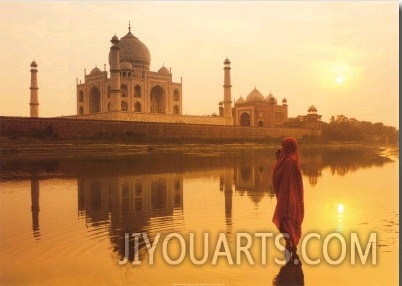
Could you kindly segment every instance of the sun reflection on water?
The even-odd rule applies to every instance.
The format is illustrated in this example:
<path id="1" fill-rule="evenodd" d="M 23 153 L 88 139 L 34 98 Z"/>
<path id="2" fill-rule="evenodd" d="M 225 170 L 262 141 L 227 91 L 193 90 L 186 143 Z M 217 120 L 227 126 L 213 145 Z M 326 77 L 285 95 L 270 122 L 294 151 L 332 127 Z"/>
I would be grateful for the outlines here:
<path id="1" fill-rule="evenodd" d="M 341 233 L 344 227 L 344 206 L 341 202 L 340 204 L 338 204 L 337 210 L 338 214 L 337 219 L 337 232 L 340 233 Z"/>

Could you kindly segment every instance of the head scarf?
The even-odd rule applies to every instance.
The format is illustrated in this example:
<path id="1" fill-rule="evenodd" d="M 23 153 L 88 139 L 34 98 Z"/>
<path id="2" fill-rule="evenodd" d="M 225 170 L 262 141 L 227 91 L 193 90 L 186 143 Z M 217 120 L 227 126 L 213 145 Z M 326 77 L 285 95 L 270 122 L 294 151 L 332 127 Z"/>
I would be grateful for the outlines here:
<path id="1" fill-rule="evenodd" d="M 287 137 L 283 139 L 282 138 L 281 145 L 282 143 L 282 148 L 276 163 L 274 165 L 274 170 L 280 166 L 286 158 L 289 158 L 294 161 L 297 162 L 297 166 L 300 168 L 298 144 L 295 138 L 291 137 Z"/>

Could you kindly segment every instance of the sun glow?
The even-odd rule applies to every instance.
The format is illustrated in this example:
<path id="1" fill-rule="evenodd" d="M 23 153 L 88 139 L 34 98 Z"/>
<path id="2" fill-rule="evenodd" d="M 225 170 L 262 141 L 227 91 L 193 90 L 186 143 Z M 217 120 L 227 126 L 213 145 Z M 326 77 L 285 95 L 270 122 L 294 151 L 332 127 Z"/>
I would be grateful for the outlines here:
<path id="1" fill-rule="evenodd" d="M 345 79 L 344 78 L 343 76 L 337 76 L 336 79 L 336 83 L 339 84 L 343 84 Z"/>
<path id="2" fill-rule="evenodd" d="M 326 62 L 324 61 L 317 64 L 317 73 L 318 71 L 317 77 L 322 84 L 327 88 L 340 87 L 346 86 L 350 87 L 350 85 L 354 82 L 356 70 L 351 65 L 347 63 L 330 61 Z"/>

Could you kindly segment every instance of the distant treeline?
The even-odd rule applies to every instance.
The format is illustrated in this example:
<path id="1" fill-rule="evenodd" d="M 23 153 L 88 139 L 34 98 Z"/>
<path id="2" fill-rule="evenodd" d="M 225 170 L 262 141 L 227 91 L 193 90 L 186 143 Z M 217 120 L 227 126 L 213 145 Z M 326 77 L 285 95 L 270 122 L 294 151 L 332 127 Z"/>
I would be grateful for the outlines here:
<path id="1" fill-rule="evenodd" d="M 366 121 L 359 121 L 355 119 L 349 119 L 343 116 L 339 116 L 335 119 L 332 115 L 330 123 L 322 122 L 322 137 L 327 140 L 344 141 L 370 142 L 395 143 L 399 143 L 399 130 L 392 126 L 386 126 L 382 123 L 374 123 Z"/>

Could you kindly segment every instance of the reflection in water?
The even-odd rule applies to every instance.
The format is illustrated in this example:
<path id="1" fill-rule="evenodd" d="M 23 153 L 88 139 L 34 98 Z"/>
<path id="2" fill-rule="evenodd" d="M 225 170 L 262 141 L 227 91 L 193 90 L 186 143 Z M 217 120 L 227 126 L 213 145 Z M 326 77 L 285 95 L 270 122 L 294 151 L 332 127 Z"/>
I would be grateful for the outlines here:
<path id="1" fill-rule="evenodd" d="M 32 222 L 32 227 L 33 235 L 35 239 L 40 239 L 39 217 L 39 213 L 40 209 L 39 204 L 39 177 L 37 173 L 36 172 L 32 172 L 31 177 L 31 202 Z"/>
<path id="2" fill-rule="evenodd" d="M 272 172 L 275 156 L 273 150 L 263 151 L 231 153 L 221 156 L 191 156 L 173 154 L 137 156 L 130 159 L 115 161 L 111 165 L 109 161 L 60 162 L 54 161 L 41 163 L 37 162 L 32 165 L 7 164 L 3 166 L 2 179 L 18 175 L 18 178 L 24 177 L 24 171 L 31 182 L 31 204 L 33 237 L 40 239 L 39 216 L 39 177 L 50 177 L 59 173 L 78 178 L 78 195 L 79 213 L 91 227 L 101 227 L 110 226 L 110 235 L 116 251 L 122 253 L 125 233 L 141 232 L 147 229 L 153 229 L 155 233 L 158 228 L 174 227 L 172 221 L 182 216 L 183 204 L 183 174 L 215 169 L 221 169 L 220 190 L 224 192 L 225 204 L 225 221 L 228 238 L 231 239 L 232 229 L 232 203 L 234 193 L 247 196 L 257 205 L 265 195 L 273 198 Z M 308 177 L 310 185 L 315 186 L 323 168 L 329 167 L 332 174 L 342 176 L 360 167 L 381 166 L 391 159 L 374 155 L 371 149 L 336 150 L 306 149 L 301 151 L 302 173 Z M 343 224 L 343 207 L 341 203 L 338 207 L 338 232 L 342 232 Z M 150 227 L 151 222 L 157 228 Z M 166 170 L 172 172 L 167 175 Z"/>
<path id="3" fill-rule="evenodd" d="M 301 161 L 303 173 L 309 177 L 309 181 L 311 185 L 315 185 L 317 181 L 317 177 L 321 176 L 321 170 L 329 167 L 333 175 L 343 176 L 349 172 L 357 171 L 357 169 L 375 166 L 381 166 L 386 163 L 393 161 L 389 158 L 377 155 L 376 149 L 356 148 L 351 149 L 329 149 L 331 150 L 323 149 L 306 149 L 301 151 Z"/>
<path id="4" fill-rule="evenodd" d="M 109 162 L 96 162 L 96 166 L 86 166 L 85 171 L 78 176 L 78 206 L 80 217 L 85 218 L 86 223 L 92 228 L 107 228 L 115 252 L 123 259 L 125 252 L 125 233 L 130 234 L 129 242 L 129 261 L 134 260 L 134 239 L 132 233 L 146 232 L 152 244 L 156 233 L 166 234 L 179 231 L 183 226 L 183 170 L 190 170 L 195 174 L 212 169 L 217 169 L 221 170 L 219 190 L 223 191 L 226 233 L 228 241 L 233 241 L 233 224 L 232 220 L 233 204 L 233 194 L 246 195 L 254 204 L 258 204 L 264 196 L 273 197 L 272 176 L 272 166 L 275 160 L 274 153 L 249 152 L 218 158 L 208 158 L 204 157 L 191 160 L 185 157 L 177 157 L 174 165 L 171 158 L 162 156 L 148 160 L 135 160 L 135 167 L 131 162 L 126 162 L 116 170 L 116 163 L 110 169 Z M 321 153 L 317 152 L 312 154 L 307 153 L 302 157 L 304 175 L 308 176 L 311 185 L 315 185 L 323 167 L 327 165 Z M 346 158 L 356 158 L 356 156 L 329 156 L 328 158 L 342 158 L 340 162 L 335 162 L 330 166 L 338 166 L 344 164 L 342 170 L 349 170 L 349 162 Z M 147 251 L 144 240 L 140 239 L 139 250 L 139 259 L 143 258 Z M 342 233 L 343 223 L 343 212 L 338 209 L 338 220 L 337 231 Z M 284 268 L 283 272 L 293 271 L 297 274 L 298 269 Z M 163 171 L 163 166 L 171 166 L 170 172 Z M 194 160 L 199 164 L 194 166 Z M 152 171 L 152 165 L 157 169 Z M 119 170 L 124 170 L 122 175 Z"/>
<path id="5" fill-rule="evenodd" d="M 232 235 L 232 205 L 233 197 L 232 182 L 232 178 L 233 176 L 231 172 L 225 172 L 225 174 L 220 177 L 220 191 L 224 190 L 225 211 L 225 219 L 226 231 L 226 235 L 230 242 L 233 238 Z"/>
<path id="6" fill-rule="evenodd" d="M 254 196 L 253 200 L 259 201 L 258 197 L 263 193 L 272 193 L 271 177 L 272 166 L 275 159 L 275 149 L 259 150 L 215 155 L 211 151 L 211 157 L 200 154 L 191 155 L 181 154 L 143 154 L 132 156 L 128 155 L 126 159 L 106 162 L 102 161 L 59 161 L 55 160 L 43 162 L 0 162 L 1 171 L 0 180 L 31 178 L 31 172 L 40 173 L 41 178 L 56 176 L 67 176 L 76 177 L 80 175 L 90 175 L 95 169 L 98 176 L 116 174 L 120 175 L 129 174 L 144 174 L 148 175 L 169 172 L 183 174 L 200 170 L 228 168 L 233 168 L 238 191 Z M 301 149 L 300 157 L 302 173 L 309 178 L 310 185 L 314 186 L 322 173 L 323 169 L 330 168 L 332 174 L 342 176 L 359 168 L 365 168 L 375 166 L 380 166 L 393 161 L 387 157 L 379 156 L 374 149 L 357 148 L 351 149 Z"/>
<path id="7" fill-rule="evenodd" d="M 82 177 L 78 178 L 78 207 L 80 216 L 85 218 L 87 224 L 94 229 L 108 227 L 110 239 L 113 246 L 113 250 L 118 253 L 122 261 L 125 255 L 125 234 L 128 233 L 130 237 L 129 261 L 134 260 L 134 246 L 132 233 L 139 233 L 146 232 L 152 244 L 155 233 L 168 233 L 177 230 L 182 219 L 183 201 L 183 183 L 182 178 L 176 175 L 164 174 L 156 176 L 121 176 L 99 177 Z M 146 252 L 146 246 L 144 242 L 140 240 L 139 249 L 139 257 L 142 258 Z"/>
<path id="8" fill-rule="evenodd" d="M 234 169 L 234 177 L 236 192 L 241 195 L 245 194 L 257 205 L 265 195 L 272 196 L 274 195 L 272 183 L 272 167 L 274 163 L 274 153 L 270 154 L 265 154 L 251 153 L 245 158 L 240 158 L 236 160 L 233 167 Z"/>
<path id="9" fill-rule="evenodd" d="M 342 233 L 343 229 L 344 219 L 343 215 L 344 209 L 344 205 L 342 204 L 338 204 L 337 211 L 338 214 L 337 219 L 337 226 L 336 230 L 338 233 Z"/>
<path id="10" fill-rule="evenodd" d="M 281 267 L 280 271 L 273 281 L 273 285 L 278 286 L 293 286 L 304 285 L 304 274 L 301 265 L 295 265 L 291 263 Z"/>
<path id="11" fill-rule="evenodd" d="M 30 225 L 32 216 L 32 231 L 38 247 L 31 247 L 28 258 L 36 257 L 38 262 L 48 265 L 47 257 L 58 255 L 62 243 L 68 260 L 77 259 L 77 263 L 92 261 L 94 248 L 100 253 L 104 250 L 108 254 L 112 249 L 114 266 L 126 256 L 125 233 L 129 233 L 129 262 L 134 260 L 134 238 L 131 233 L 146 233 L 152 245 L 157 232 L 164 235 L 202 229 L 214 233 L 226 228 L 226 235 L 229 242 L 234 242 L 237 231 L 258 231 L 270 227 L 270 221 L 265 219 L 272 216 L 273 207 L 259 206 L 266 203 L 266 197 L 274 199 L 271 173 L 275 158 L 275 150 L 264 150 L 222 154 L 158 154 L 136 155 L 125 160 L 105 161 L 59 161 L 31 164 L 21 163 L 3 164 L 0 180 L 28 179 L 31 187 L 31 210 L 27 209 L 27 217 L 14 227 L 19 230 Z M 303 178 L 321 191 L 310 197 L 310 206 L 316 206 L 310 218 L 317 217 L 317 222 L 310 222 L 310 228 L 330 228 L 340 233 L 348 233 L 350 224 L 356 224 L 361 231 L 376 229 L 385 238 L 378 246 L 386 250 L 397 245 L 399 212 L 390 217 L 384 208 L 374 211 L 375 202 L 369 208 L 366 203 L 380 199 L 376 190 L 364 193 L 347 188 L 343 196 L 337 196 L 333 189 L 320 188 L 320 181 L 343 184 L 348 178 L 325 181 L 330 176 L 344 176 L 360 167 L 381 166 L 392 160 L 378 156 L 373 157 L 370 151 L 308 150 L 301 153 Z M 277 285 L 304 285 L 304 274 L 301 266 L 288 265 L 282 267 L 274 279 L 276 271 L 263 273 L 255 268 L 243 272 L 237 267 L 235 277 L 232 270 L 215 267 L 212 271 L 207 269 L 204 275 L 230 280 L 236 284 L 234 279 L 252 277 L 249 284 L 262 282 Z M 80 219 L 76 225 L 69 226 L 59 233 L 51 232 L 50 222 L 57 225 L 57 214 L 51 217 L 53 211 L 42 212 L 52 203 L 67 205 L 58 196 L 58 186 L 51 186 L 54 192 L 47 192 L 46 183 L 39 180 L 60 177 L 68 177 L 69 184 L 74 185 L 77 181 L 77 197 L 70 192 L 70 206 L 78 198 L 78 215 Z M 16 250 L 25 236 L 19 236 L 20 240 L 13 244 L 3 239 L 12 249 L 6 258 L 24 256 Z M 317 274 L 306 275 L 306 282 L 320 283 L 325 271 Z M 138 254 L 140 260 L 146 259 L 148 251 L 141 237 Z M 188 279 L 198 277 L 197 267 L 189 269 Z M 103 270 L 109 275 L 115 274 L 117 268 L 104 266 Z M 87 267 L 88 275 L 95 280 L 99 272 Z M 138 278 L 137 268 L 126 268 L 128 274 Z M 87 238 L 92 242 L 106 240 L 108 248 L 103 250 L 104 244 L 99 243 L 88 245 Z M 10 226 L 15 222 L 4 215 L 1 222 Z M 3 198 L 14 198 L 16 194 L 3 192 Z M 4 237 L 14 237 L 10 227 Z M 62 235 L 66 237 L 70 235 L 77 239 L 61 240 Z M 152 281 L 148 271 L 142 278 L 142 283 L 148 277 Z M 42 211 L 40 219 L 40 188 L 41 187 Z M 309 271 L 309 265 L 303 264 L 304 271 Z M 5 182 L 6 187 L 12 186 L 14 182 Z M 70 216 L 75 219 L 75 206 Z M 94 269 L 102 267 L 94 261 Z M 392 186 L 385 191 L 392 195 Z M 392 261 L 385 256 L 381 262 Z M 331 204 L 323 204 L 326 197 Z M 361 217 L 351 215 L 353 210 Z M 83 233 L 84 222 L 88 228 Z M 53 193 L 53 200 L 46 197 Z M 396 240 L 388 239 L 388 233 Z M 379 270 L 380 275 L 388 270 Z M 91 258 L 85 261 L 85 254 Z M 197 192 L 202 195 L 192 197 Z M 29 239 L 33 239 L 29 229 Z M 378 274 L 370 274 L 371 279 Z M 326 210 L 329 214 L 321 216 Z M 377 214 L 380 222 L 375 221 Z"/>
<path id="12" fill-rule="evenodd" d="M 177 158 L 173 166 L 171 158 L 161 156 L 153 161 L 157 170 L 152 170 L 148 164 L 149 160 L 136 161 L 135 166 L 128 162 L 117 168 L 124 171 L 124 175 L 120 175 L 116 170 L 116 163 L 108 170 L 109 162 L 96 162 L 95 166 L 86 161 L 87 167 L 79 166 L 82 171 L 78 177 L 78 207 L 80 215 L 91 228 L 108 228 L 114 251 L 123 259 L 125 252 L 125 234 L 129 232 L 129 261 L 134 260 L 134 239 L 132 233 L 146 232 L 152 244 L 156 233 L 166 234 L 180 230 L 183 219 L 183 172 L 177 172 L 168 173 L 159 169 L 159 166 L 170 165 L 173 169 L 178 167 L 188 171 L 186 163 L 197 177 L 201 171 L 209 172 L 213 169 L 220 169 L 220 189 L 224 195 L 224 206 L 227 241 L 233 241 L 232 220 L 233 196 L 235 192 L 241 195 L 246 195 L 257 205 L 265 195 L 273 196 L 271 170 L 274 160 L 271 154 L 240 154 L 219 158 L 198 158 L 192 161 L 187 158 Z M 143 258 L 147 252 L 145 242 L 140 238 L 139 251 L 139 259 Z M 148 170 L 150 174 L 143 174 L 143 170 Z M 197 169 L 194 165 L 194 161 L 198 162 Z"/>
<path id="13" fill-rule="evenodd" d="M 304 175 L 308 176 L 310 186 L 315 186 L 317 183 L 318 177 L 322 176 L 321 171 L 323 167 L 323 159 L 321 153 L 322 152 L 316 152 L 312 153 L 309 153 L 304 156 L 303 152 L 301 155 L 301 159 L 300 159 L 302 171 Z"/>

